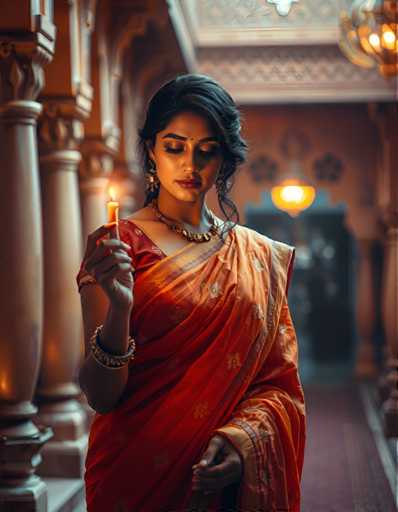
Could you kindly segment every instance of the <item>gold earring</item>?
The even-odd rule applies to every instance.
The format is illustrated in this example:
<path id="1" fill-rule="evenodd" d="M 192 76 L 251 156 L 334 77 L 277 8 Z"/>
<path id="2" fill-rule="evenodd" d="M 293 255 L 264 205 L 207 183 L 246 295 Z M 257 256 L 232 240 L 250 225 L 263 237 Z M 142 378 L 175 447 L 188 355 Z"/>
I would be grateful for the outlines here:
<path id="1" fill-rule="evenodd" d="M 156 172 L 156 166 L 151 161 L 151 167 L 145 175 L 146 183 L 146 189 L 147 193 L 151 193 L 151 194 L 157 191 L 160 185 L 160 182 Z"/>

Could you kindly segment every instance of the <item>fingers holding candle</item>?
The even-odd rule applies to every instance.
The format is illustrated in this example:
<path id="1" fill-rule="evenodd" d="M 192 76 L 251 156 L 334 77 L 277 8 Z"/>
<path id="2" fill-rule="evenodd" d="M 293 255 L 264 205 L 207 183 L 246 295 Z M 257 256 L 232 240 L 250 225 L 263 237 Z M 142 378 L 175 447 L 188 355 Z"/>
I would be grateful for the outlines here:
<path id="1" fill-rule="evenodd" d="M 107 228 L 111 228 L 109 234 L 108 238 L 113 239 L 111 238 L 120 240 L 119 227 L 119 225 L 118 220 L 116 221 L 109 222 L 104 225 Z"/>

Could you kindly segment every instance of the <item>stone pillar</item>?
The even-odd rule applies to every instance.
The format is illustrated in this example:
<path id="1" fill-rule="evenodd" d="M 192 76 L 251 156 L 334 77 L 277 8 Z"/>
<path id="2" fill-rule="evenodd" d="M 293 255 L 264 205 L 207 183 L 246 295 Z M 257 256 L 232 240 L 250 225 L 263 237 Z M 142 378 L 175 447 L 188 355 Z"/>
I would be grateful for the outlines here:
<path id="1" fill-rule="evenodd" d="M 380 148 L 377 185 L 378 204 L 380 213 L 380 217 L 385 229 L 384 265 L 382 295 L 382 317 L 386 344 L 385 351 L 386 355 L 385 370 L 379 381 L 380 396 L 383 401 L 381 408 L 384 430 L 387 437 L 398 437 L 398 171 L 398 103 L 369 105 L 369 115 L 378 128 L 380 139 Z"/>
<path id="2" fill-rule="evenodd" d="M 356 311 L 357 325 L 359 336 L 359 346 L 358 344 L 355 366 L 355 373 L 358 378 L 371 378 L 376 376 L 377 372 L 375 361 L 375 351 L 372 339 L 375 327 L 375 295 L 372 264 L 372 252 L 373 240 L 369 239 L 360 239 L 358 242 L 359 261 L 357 281 L 357 290 Z"/>
<path id="3" fill-rule="evenodd" d="M 371 378 L 376 376 L 377 372 L 375 350 L 372 337 L 375 329 L 376 316 L 374 272 L 372 258 L 372 249 L 378 234 L 378 229 L 376 219 L 377 210 L 370 206 L 351 206 L 346 217 L 346 226 L 351 231 L 357 242 L 359 264 L 357 268 L 356 285 L 356 323 L 358 336 L 355 365 L 355 375 L 360 378 Z"/>
<path id="4" fill-rule="evenodd" d="M 387 347 L 386 354 L 386 368 L 385 381 L 387 386 L 386 393 L 387 397 L 382 406 L 384 430 L 387 437 L 398 437 L 398 215 L 397 218 L 390 218 L 387 227 L 385 247 L 383 287 L 383 295 L 382 299 L 383 309 L 383 317 L 384 329 Z"/>
<path id="5" fill-rule="evenodd" d="M 51 426 L 55 437 L 43 448 L 43 462 L 39 470 L 41 475 L 56 477 L 82 477 L 84 470 L 84 461 L 87 444 L 86 415 L 78 399 L 82 392 L 76 382 L 78 371 L 82 358 L 82 322 L 79 296 L 76 289 L 75 277 L 81 261 L 81 230 L 78 179 L 78 168 L 81 158 L 78 148 L 83 135 L 82 122 L 70 112 L 69 106 L 58 102 L 44 102 L 44 113 L 39 126 L 40 158 L 42 182 L 44 260 L 44 324 L 42 365 L 35 400 L 39 406 L 38 422 Z"/>
<path id="6" fill-rule="evenodd" d="M 41 111 L 41 105 L 35 101 L 42 87 L 44 77 L 42 68 L 52 57 L 55 32 L 51 21 L 42 13 L 35 11 L 35 27 L 30 26 L 31 16 L 36 7 L 25 1 L 23 6 L 14 7 L 10 5 L 12 28 L 22 35 L 21 40 L 10 41 L 8 32 L 3 39 L 4 19 L 0 29 L 0 152 L 2 164 L 2 181 L 0 189 L 0 215 L 3 220 L 2 233 L 0 278 L 0 510 L 23 510 L 47 512 L 47 487 L 35 473 L 41 461 L 40 449 L 52 436 L 51 429 L 31 422 L 37 411 L 32 401 L 39 372 L 42 347 L 43 287 L 43 256 L 36 131 L 36 121 Z M 42 25 L 47 29 L 41 34 Z"/>

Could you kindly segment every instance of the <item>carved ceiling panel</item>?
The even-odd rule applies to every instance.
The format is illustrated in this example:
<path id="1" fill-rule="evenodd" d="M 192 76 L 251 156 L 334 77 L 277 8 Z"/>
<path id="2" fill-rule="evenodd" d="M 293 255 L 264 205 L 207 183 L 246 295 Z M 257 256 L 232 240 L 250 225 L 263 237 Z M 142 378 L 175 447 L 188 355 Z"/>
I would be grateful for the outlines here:
<path id="1" fill-rule="evenodd" d="M 237 28 L 259 28 L 316 26 L 335 25 L 341 7 L 338 0 L 300 0 L 291 4 L 288 16 L 281 16 L 273 4 L 263 0 L 201 0 L 195 3 L 188 0 L 182 0 L 183 8 L 194 9 L 198 27 L 207 29 L 224 27 Z"/>
<path id="2" fill-rule="evenodd" d="M 336 46 L 279 46 L 275 47 L 255 47 L 198 49 L 198 61 L 199 71 L 214 77 L 225 86 L 239 103 L 274 103 L 288 101 L 306 101 L 310 102 L 325 101 L 333 102 L 346 101 L 365 101 L 378 100 L 393 101 L 395 97 L 394 82 L 386 82 L 376 71 L 364 69 L 353 65 L 344 57 Z"/>
<path id="3" fill-rule="evenodd" d="M 174 22 L 184 36 L 179 38 L 179 46 L 189 48 L 191 59 L 190 71 L 204 73 L 215 77 L 227 88 L 238 102 L 249 104 L 296 102 L 308 102 L 396 101 L 395 81 L 387 81 L 379 75 L 376 69 L 364 69 L 354 65 L 343 56 L 338 46 L 339 30 L 339 15 L 342 9 L 352 4 L 351 0 L 168 0 L 169 9 L 174 13 Z"/>
<path id="4" fill-rule="evenodd" d="M 339 10 L 350 0 L 293 0 L 225 0 L 170 0 L 173 5 L 179 8 L 185 22 L 189 27 L 191 41 L 196 46 L 219 46 L 273 44 L 328 44 L 337 42 Z M 288 13 L 283 15 L 279 13 Z"/>

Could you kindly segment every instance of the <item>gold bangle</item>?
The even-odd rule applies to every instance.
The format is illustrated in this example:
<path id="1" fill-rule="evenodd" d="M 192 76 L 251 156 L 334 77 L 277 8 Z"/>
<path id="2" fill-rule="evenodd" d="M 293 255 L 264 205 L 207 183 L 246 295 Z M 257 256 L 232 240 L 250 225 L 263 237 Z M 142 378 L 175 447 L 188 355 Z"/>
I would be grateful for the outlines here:
<path id="1" fill-rule="evenodd" d="M 125 364 L 118 366 L 111 366 L 103 362 L 93 353 L 92 352 L 93 357 L 99 365 L 100 365 L 107 369 L 112 370 L 119 370 L 117 369 L 122 368 L 127 365 Z"/>
<path id="2" fill-rule="evenodd" d="M 100 345 L 100 334 L 102 331 L 103 325 L 99 325 L 96 329 L 90 340 L 91 351 L 94 357 L 99 363 L 108 368 L 115 369 L 121 368 L 129 363 L 130 359 L 133 360 L 136 348 L 135 341 L 131 336 L 129 339 L 128 349 L 126 353 L 122 355 L 116 355 L 108 352 L 103 349 Z"/>

